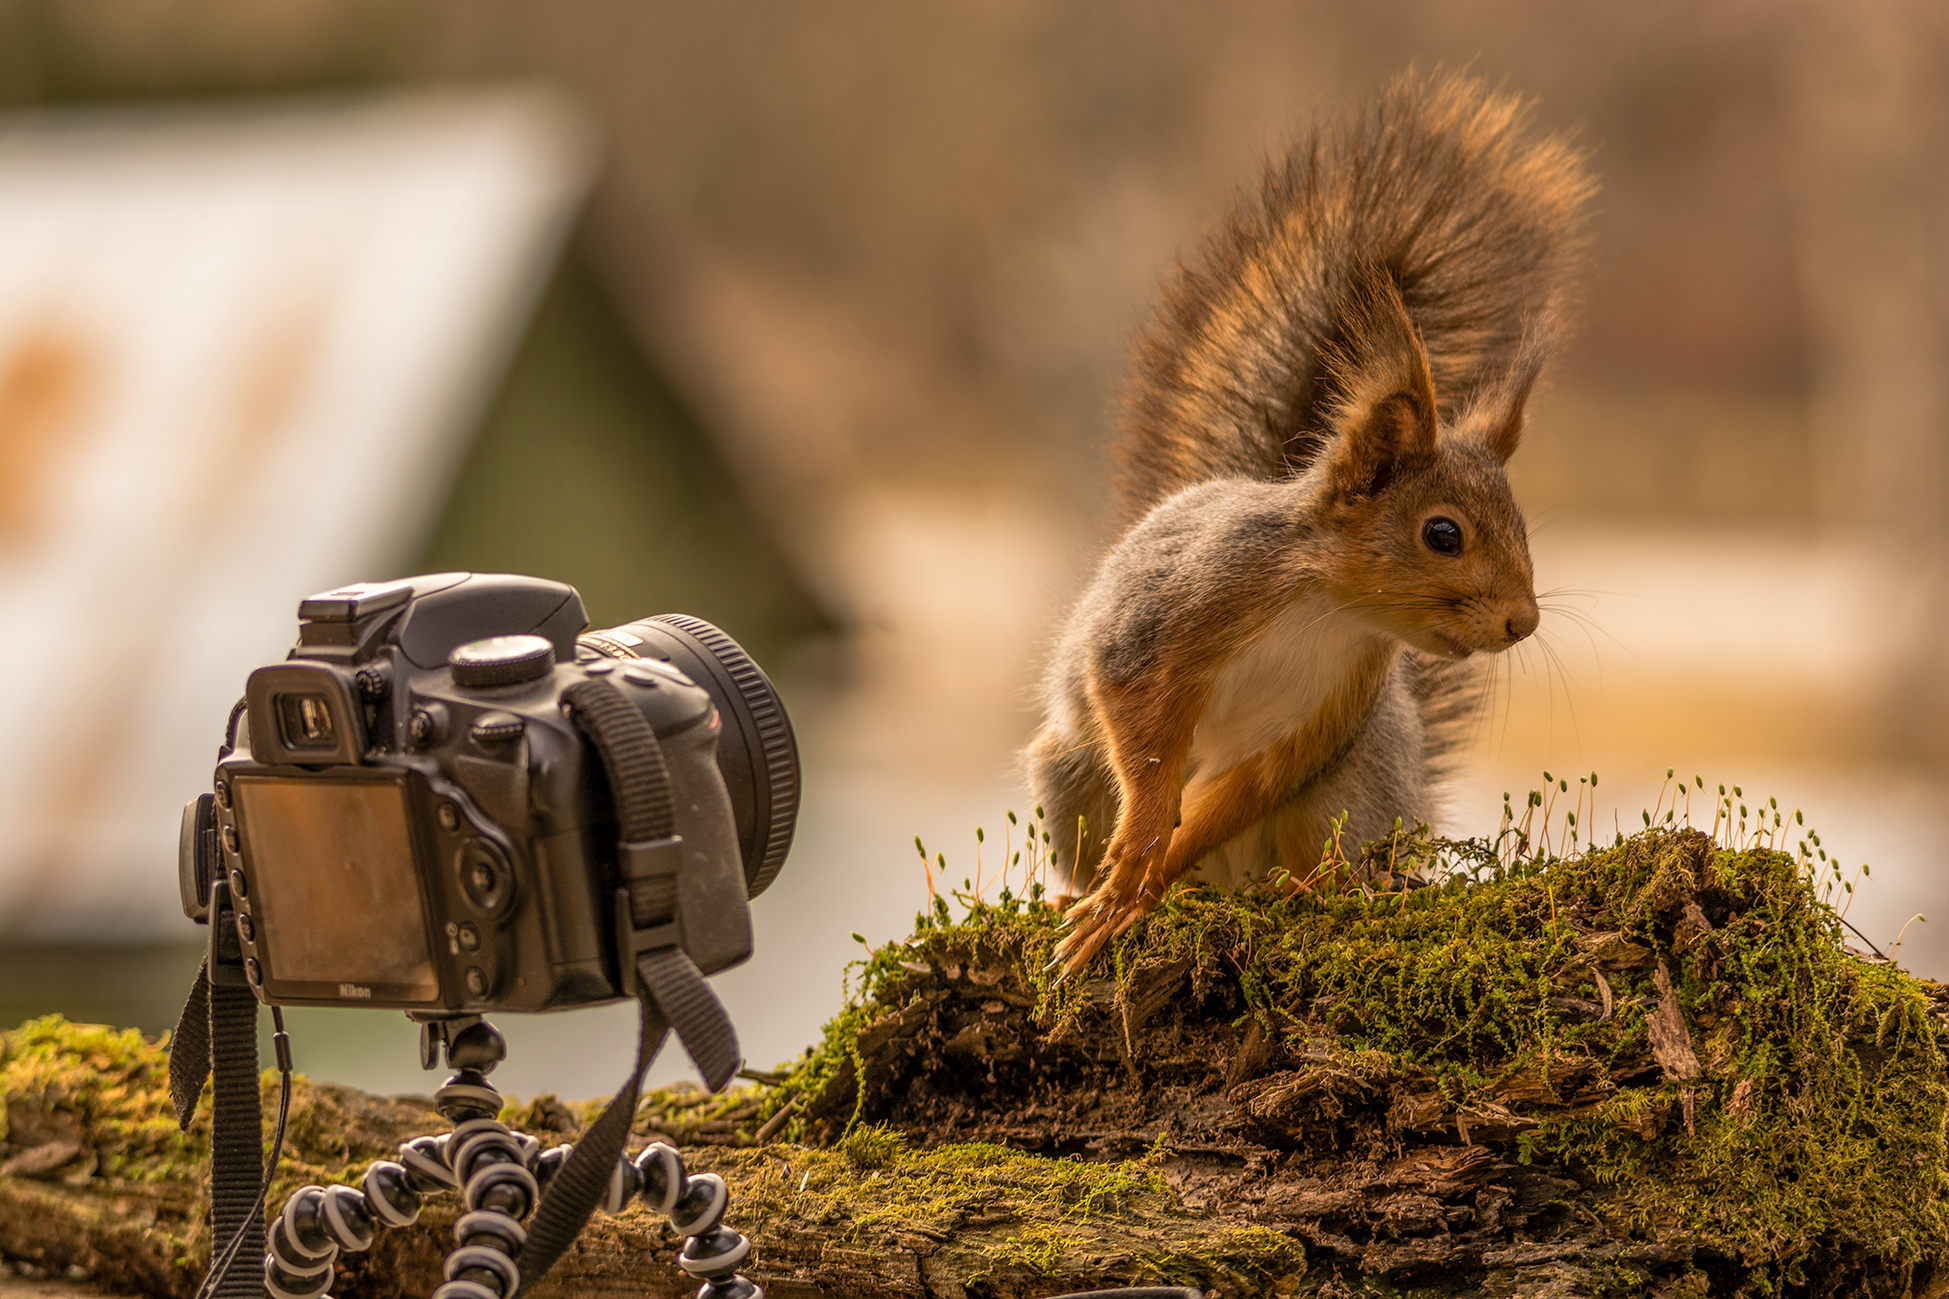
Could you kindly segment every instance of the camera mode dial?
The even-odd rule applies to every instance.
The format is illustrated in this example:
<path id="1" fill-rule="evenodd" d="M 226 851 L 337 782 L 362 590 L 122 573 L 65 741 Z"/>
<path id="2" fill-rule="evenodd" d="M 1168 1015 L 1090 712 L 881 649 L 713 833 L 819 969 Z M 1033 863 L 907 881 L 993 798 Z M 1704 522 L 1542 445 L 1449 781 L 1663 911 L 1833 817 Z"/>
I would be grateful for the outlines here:
<path id="1" fill-rule="evenodd" d="M 465 687 L 491 687 L 517 684 L 541 678 L 551 671 L 556 660 L 553 643 L 537 635 L 509 635 L 485 638 L 460 645 L 451 651 L 448 661 L 456 684 Z"/>

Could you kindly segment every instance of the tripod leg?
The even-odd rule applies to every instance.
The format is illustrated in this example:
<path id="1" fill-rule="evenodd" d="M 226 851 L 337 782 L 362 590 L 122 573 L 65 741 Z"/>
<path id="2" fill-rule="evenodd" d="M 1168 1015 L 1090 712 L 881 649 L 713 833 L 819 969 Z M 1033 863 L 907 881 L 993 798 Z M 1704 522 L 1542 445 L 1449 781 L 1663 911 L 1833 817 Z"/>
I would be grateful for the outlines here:
<path id="1" fill-rule="evenodd" d="M 400 1146 L 400 1161 L 378 1160 L 367 1169 L 358 1188 L 305 1186 L 293 1193 L 271 1226 L 265 1263 L 266 1288 L 273 1299 L 326 1299 L 334 1277 L 333 1263 L 341 1251 L 356 1252 L 370 1248 L 379 1225 L 402 1229 L 416 1221 L 425 1195 L 459 1188 L 468 1210 L 454 1225 L 456 1248 L 445 1261 L 446 1282 L 434 1292 L 437 1299 L 510 1299 L 519 1288 L 520 1275 L 515 1259 L 526 1236 L 520 1220 L 531 1211 L 540 1194 L 532 1169 L 539 1143 L 488 1118 L 464 1121 L 449 1134 L 415 1138 Z"/>
<path id="2" fill-rule="evenodd" d="M 678 1259 L 680 1268 L 704 1282 L 697 1299 L 763 1299 L 763 1289 L 736 1271 L 750 1254 L 750 1241 L 721 1223 L 728 1206 L 728 1188 L 719 1176 L 711 1172 L 688 1177 L 679 1151 L 661 1142 L 648 1146 L 633 1160 L 645 1201 L 669 1218 L 673 1228 L 687 1238 Z"/>

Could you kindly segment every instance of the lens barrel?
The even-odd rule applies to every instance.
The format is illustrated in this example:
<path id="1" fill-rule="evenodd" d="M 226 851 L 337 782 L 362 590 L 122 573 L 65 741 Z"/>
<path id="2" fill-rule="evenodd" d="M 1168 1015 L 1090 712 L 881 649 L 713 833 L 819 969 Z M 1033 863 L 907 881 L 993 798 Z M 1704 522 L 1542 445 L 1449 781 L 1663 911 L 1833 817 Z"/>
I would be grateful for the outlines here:
<path id="1" fill-rule="evenodd" d="M 766 675 L 736 641 L 708 621 L 682 614 L 665 614 L 578 636 L 578 658 L 654 659 L 670 663 L 711 695 L 723 722 L 716 756 L 736 817 L 748 895 L 755 898 L 767 888 L 781 869 L 793 838 L 800 796 L 800 767 L 795 738 L 783 703 Z"/>

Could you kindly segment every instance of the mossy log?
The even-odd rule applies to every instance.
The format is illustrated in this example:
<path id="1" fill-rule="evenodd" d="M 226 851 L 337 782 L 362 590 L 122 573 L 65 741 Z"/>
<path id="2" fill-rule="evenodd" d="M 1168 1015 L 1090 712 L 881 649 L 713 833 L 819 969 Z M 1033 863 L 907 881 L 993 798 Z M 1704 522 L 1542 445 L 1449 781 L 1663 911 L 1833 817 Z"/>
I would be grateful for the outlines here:
<path id="1" fill-rule="evenodd" d="M 731 1188 L 732 1223 L 755 1238 L 757 1275 L 773 1298 L 1042 1294 L 1155 1271 L 1158 1265 L 1222 1282 L 1230 1293 L 1253 1293 L 1304 1267 L 1302 1250 L 1274 1232 L 1204 1217 L 1181 1206 L 1151 1163 L 1085 1164 L 970 1143 L 916 1153 L 884 1128 L 862 1129 L 830 1149 L 766 1143 L 720 1119 L 701 1121 L 719 1131 L 698 1144 L 678 1121 L 668 1133 L 639 1123 L 636 1144 L 660 1137 L 682 1140 L 689 1169 L 722 1174 Z M 117 1292 L 181 1299 L 193 1294 L 206 1264 L 207 1100 L 188 1133 L 179 1133 L 168 1111 L 165 1050 L 139 1036 L 48 1017 L 0 1037 L 0 1078 L 6 1101 L 4 1161 L 0 1163 L 0 1256 L 26 1274 L 82 1277 Z M 299 1079 L 272 1206 L 300 1184 L 354 1183 L 368 1162 L 391 1155 L 401 1140 L 446 1126 L 423 1099 L 383 1098 Z M 616 1218 L 599 1214 L 535 1295 L 689 1297 L 697 1287 L 675 1264 L 680 1239 L 639 1204 Z M 430 1201 L 412 1230 L 382 1232 L 370 1253 L 343 1256 L 333 1293 L 342 1296 L 424 1295 L 437 1286 L 458 1204 L 446 1196 Z M 600 1102 L 573 1107 L 546 1096 L 503 1113 L 504 1121 L 549 1141 L 569 1139 Z M 681 1089 L 651 1096 L 644 1113 L 680 1116 L 701 1106 L 703 1093 Z M 275 1074 L 263 1079 L 267 1114 L 277 1098 Z M 757 1093 L 746 1092 L 734 1107 L 750 1110 Z"/>
<path id="2" fill-rule="evenodd" d="M 804 1059 L 722 1098 L 679 1089 L 651 1094 L 639 1110 L 635 1143 L 663 1136 L 731 1184 L 730 1224 L 754 1238 L 752 1272 L 773 1296 L 1027 1298 L 1098 1286 L 1179 1281 L 1216 1295 L 1939 1295 L 1949 1290 L 1948 999 L 1938 987 L 1850 953 L 1803 860 L 1750 843 L 1736 852 L 1694 831 L 1665 831 L 1567 860 L 1520 861 L 1411 835 L 1374 850 L 1442 884 L 1387 894 L 1352 885 L 1295 895 L 1274 885 L 1235 894 L 1181 893 L 1119 941 L 1096 979 L 1053 984 L 1044 969 L 1059 923 L 1049 908 L 1005 898 L 950 922 L 945 908 L 862 964 L 856 997 Z M 0 1038 L 0 1255 L 144 1296 L 189 1296 L 207 1255 L 201 1196 L 208 1113 L 181 1135 L 168 1112 L 162 1050 L 137 1036 L 42 1019 Z M 301 1082 L 274 1202 L 299 1183 L 349 1181 L 404 1137 L 443 1126 L 425 1104 Z M 641 1207 L 595 1221 L 538 1294 L 690 1295 L 670 1231 Z M 350 1259 L 333 1293 L 377 1297 L 431 1292 L 456 1206 L 433 1200 L 417 1225 Z M 592 1109 L 539 1097 L 502 1117 L 539 1137 L 568 1139 Z"/>

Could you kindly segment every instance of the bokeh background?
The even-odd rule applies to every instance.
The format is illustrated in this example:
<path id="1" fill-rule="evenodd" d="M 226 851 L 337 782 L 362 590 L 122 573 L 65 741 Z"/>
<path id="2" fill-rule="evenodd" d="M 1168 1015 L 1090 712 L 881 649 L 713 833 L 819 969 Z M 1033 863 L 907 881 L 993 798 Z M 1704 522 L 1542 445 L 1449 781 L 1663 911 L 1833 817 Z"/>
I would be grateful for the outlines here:
<path id="1" fill-rule="evenodd" d="M 807 793 L 795 858 L 755 910 L 760 955 L 718 982 L 758 1066 L 798 1053 L 838 1003 L 855 931 L 874 943 L 902 935 L 927 894 L 913 836 L 972 875 L 979 824 L 991 876 L 1008 808 L 1027 813 L 1012 757 L 1031 727 L 1037 657 L 1105 538 L 1102 454 L 1127 341 L 1162 272 L 1311 115 L 1355 104 L 1408 64 L 1457 66 L 1535 97 L 1540 125 L 1577 133 L 1603 183 L 1583 319 L 1513 467 L 1549 609 L 1541 635 L 1503 661 L 1445 828 L 1480 834 L 1547 771 L 1601 777 L 1595 827 L 1636 824 L 1669 767 L 1804 811 L 1850 868 L 1870 860 L 1849 918 L 1883 949 L 1915 912 L 1899 957 L 1922 973 L 1949 977 L 1942 818 L 1949 799 L 1949 19 L 1923 0 L 1597 5 L 1471 0 L 1339 4 L 722 4 L 485 0 L 0 0 L 0 125 L 57 152 L 65 122 L 111 120 L 139 152 L 145 129 L 363 113 L 378 150 L 392 122 L 528 107 L 551 218 L 516 221 L 487 197 L 450 219 L 529 231 L 456 331 L 474 341 L 441 398 L 442 445 L 327 583 L 449 567 L 534 572 L 578 584 L 598 624 L 679 607 L 722 623 L 772 669 L 799 726 Z M 87 907 L 44 908 L 63 861 L 14 853 L 13 912 L 0 915 L 0 1020 L 51 1010 L 158 1030 L 172 1024 L 197 956 L 171 905 L 172 818 L 122 866 L 155 875 L 93 933 Z M 627 1071 L 633 1015 L 612 1008 L 505 1023 L 514 1053 L 496 1080 L 512 1092 L 608 1093 Z M 312 1012 L 293 1017 L 301 1069 L 383 1090 L 425 1090 L 408 1023 L 381 1012 Z M 0 339 L 0 522 L 33 516 L 30 470 L 64 388 L 18 329 Z M 152 625 L 115 607 L 80 607 L 72 624 L 15 633 L 169 662 L 144 688 L 162 697 L 208 662 L 155 645 Z M 262 615 L 243 638 L 278 654 L 301 581 L 258 566 L 247 577 Z M 6 691 L 59 696 L 59 659 L 28 663 L 19 639 L 0 649 Z M 201 758 L 157 775 L 179 807 L 208 777 Z M 143 533 L 96 518 L 101 544 L 142 553 Z M 190 754 L 211 744 L 221 715 L 184 720 Z M 0 527 L 0 570 L 32 557 Z"/>

